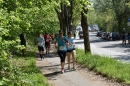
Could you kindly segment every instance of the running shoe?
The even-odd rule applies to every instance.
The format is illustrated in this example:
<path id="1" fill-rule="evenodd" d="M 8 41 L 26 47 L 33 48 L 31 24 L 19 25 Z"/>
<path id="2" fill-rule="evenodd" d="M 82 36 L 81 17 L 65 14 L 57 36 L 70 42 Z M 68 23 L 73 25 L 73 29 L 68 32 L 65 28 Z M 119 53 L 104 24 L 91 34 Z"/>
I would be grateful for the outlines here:
<path id="1" fill-rule="evenodd" d="M 61 74 L 65 73 L 64 72 L 64 68 L 61 69 Z"/>

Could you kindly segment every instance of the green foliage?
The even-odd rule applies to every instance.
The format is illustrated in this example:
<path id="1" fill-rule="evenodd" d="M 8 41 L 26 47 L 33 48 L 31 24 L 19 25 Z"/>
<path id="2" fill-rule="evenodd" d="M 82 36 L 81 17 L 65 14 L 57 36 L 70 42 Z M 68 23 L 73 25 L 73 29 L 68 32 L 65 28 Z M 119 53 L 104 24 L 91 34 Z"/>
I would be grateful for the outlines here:
<path id="1" fill-rule="evenodd" d="M 129 9 L 129 5 L 130 1 L 124 0 L 108 0 L 110 1 L 106 0 L 92 0 L 93 2 L 94 7 L 95 11 L 95 12 L 98 16 L 96 24 L 97 22 L 103 30 L 106 31 L 116 31 L 121 32 L 122 28 L 128 28 L 127 24 L 130 11 Z"/>
<path id="2" fill-rule="evenodd" d="M 33 0 L 0 0 L 0 41 L 0 85 L 5 86 L 20 86 L 24 83 L 25 85 L 23 86 L 32 86 L 32 81 L 29 80 L 25 80 L 28 78 L 19 77 L 22 76 L 27 75 L 31 71 L 35 73 L 39 73 L 39 72 L 34 65 L 28 66 L 31 68 L 27 70 L 26 69 L 25 74 L 24 74 L 20 72 L 22 70 L 19 68 L 11 62 L 9 60 L 16 55 L 17 51 L 22 49 L 25 47 L 18 45 L 20 44 L 19 35 L 20 33 L 24 31 L 26 35 L 27 40 L 27 44 L 32 44 L 34 39 L 37 35 L 40 32 L 44 34 L 46 32 L 51 33 L 55 33 L 59 28 L 59 22 L 53 6 L 53 3 L 49 3 L 48 0 L 37 0 L 39 1 Z M 33 70 L 36 69 L 35 71 Z M 34 85 L 37 86 L 39 85 Z"/>

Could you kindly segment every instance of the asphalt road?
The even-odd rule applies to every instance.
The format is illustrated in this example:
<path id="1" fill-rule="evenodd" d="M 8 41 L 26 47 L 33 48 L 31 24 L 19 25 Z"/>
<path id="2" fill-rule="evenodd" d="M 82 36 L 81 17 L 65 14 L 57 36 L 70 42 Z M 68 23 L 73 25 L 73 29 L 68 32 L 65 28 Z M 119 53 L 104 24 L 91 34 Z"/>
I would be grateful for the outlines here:
<path id="1" fill-rule="evenodd" d="M 107 41 L 100 38 L 102 37 L 96 37 L 96 32 L 90 32 L 89 35 L 90 42 L 91 48 L 91 50 L 93 54 L 97 54 L 111 57 L 112 58 L 117 58 L 115 59 L 120 60 L 124 62 L 130 62 L 130 52 L 129 54 L 130 50 L 130 44 L 127 43 L 127 45 L 124 45 L 122 46 L 121 42 L 122 44 L 121 40 L 115 41 Z M 83 39 L 79 39 L 78 35 L 75 40 L 76 47 L 82 49 L 84 49 L 84 42 L 83 44 L 84 40 Z"/>

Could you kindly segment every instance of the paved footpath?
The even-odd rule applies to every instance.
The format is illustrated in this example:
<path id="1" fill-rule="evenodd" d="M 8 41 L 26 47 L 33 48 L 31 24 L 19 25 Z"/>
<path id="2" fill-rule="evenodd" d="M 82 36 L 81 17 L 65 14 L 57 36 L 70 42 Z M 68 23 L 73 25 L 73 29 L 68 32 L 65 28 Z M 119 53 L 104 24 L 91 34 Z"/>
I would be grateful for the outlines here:
<path id="1" fill-rule="evenodd" d="M 106 79 L 107 78 L 104 78 L 101 76 L 95 73 L 90 71 L 86 68 L 85 68 L 82 66 L 78 64 L 77 65 L 77 70 L 75 71 L 71 69 L 69 71 L 67 68 L 67 61 L 65 67 L 65 72 L 64 74 L 60 74 L 60 60 L 58 56 L 52 53 L 48 55 L 46 55 L 44 60 L 40 61 L 40 58 L 36 58 L 36 66 L 39 67 L 42 72 L 42 73 L 46 78 L 47 76 L 47 78 L 49 82 L 52 86 L 122 86 L 117 83 L 115 83 Z"/>

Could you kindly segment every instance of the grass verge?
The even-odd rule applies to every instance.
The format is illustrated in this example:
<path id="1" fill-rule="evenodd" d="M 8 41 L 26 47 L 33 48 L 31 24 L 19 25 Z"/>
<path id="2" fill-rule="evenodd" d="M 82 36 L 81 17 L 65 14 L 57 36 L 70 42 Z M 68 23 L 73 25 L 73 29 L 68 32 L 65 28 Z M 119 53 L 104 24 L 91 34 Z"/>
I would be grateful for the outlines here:
<path id="1" fill-rule="evenodd" d="M 15 78 L 16 83 L 17 81 L 17 86 L 50 86 L 50 85 L 47 80 L 43 75 L 39 69 L 40 68 L 37 68 L 35 64 L 36 64 L 35 55 L 36 57 L 36 49 L 34 48 L 29 47 L 29 50 L 26 51 L 26 57 L 23 57 L 19 55 L 19 54 L 14 57 L 10 60 L 11 64 L 13 64 L 13 69 L 17 71 L 15 71 L 15 76 L 14 76 Z"/>
<path id="2" fill-rule="evenodd" d="M 76 58 L 78 62 L 84 65 L 91 70 L 95 71 L 100 74 L 104 76 L 110 78 L 108 79 L 113 79 L 120 83 L 122 83 L 129 84 L 130 86 L 130 64 L 128 63 L 123 63 L 111 58 L 103 56 L 97 55 L 93 55 L 90 53 L 85 54 L 84 51 L 85 50 L 77 49 L 76 48 L 77 54 L 77 58 Z"/>

